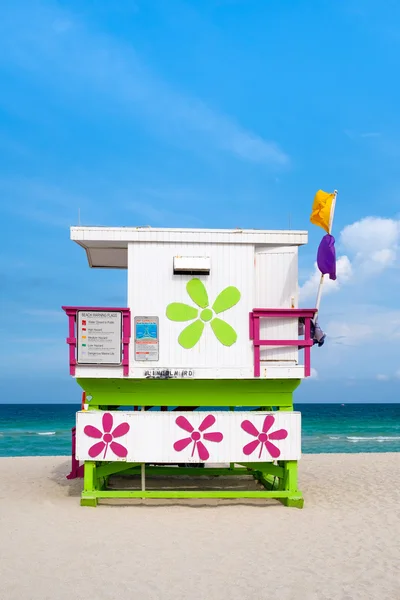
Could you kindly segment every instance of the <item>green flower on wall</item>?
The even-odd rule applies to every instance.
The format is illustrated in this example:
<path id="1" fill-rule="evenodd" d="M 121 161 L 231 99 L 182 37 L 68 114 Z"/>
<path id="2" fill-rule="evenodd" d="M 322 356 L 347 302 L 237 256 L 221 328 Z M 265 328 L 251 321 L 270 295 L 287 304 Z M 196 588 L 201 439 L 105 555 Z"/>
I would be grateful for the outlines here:
<path id="1" fill-rule="evenodd" d="M 239 301 L 241 296 L 239 290 L 233 286 L 226 287 L 219 295 L 210 309 L 207 291 L 201 280 L 196 278 L 189 281 L 186 287 L 188 294 L 192 300 L 199 308 L 194 307 L 183 303 L 173 303 L 169 304 L 166 310 L 167 317 L 172 321 L 178 322 L 195 321 L 183 329 L 178 339 L 179 344 L 186 349 L 192 348 L 197 344 L 201 337 L 206 323 L 210 323 L 212 329 L 219 342 L 226 346 L 231 346 L 237 341 L 237 335 L 234 329 L 226 322 L 215 315 L 225 311 L 236 305 Z"/>

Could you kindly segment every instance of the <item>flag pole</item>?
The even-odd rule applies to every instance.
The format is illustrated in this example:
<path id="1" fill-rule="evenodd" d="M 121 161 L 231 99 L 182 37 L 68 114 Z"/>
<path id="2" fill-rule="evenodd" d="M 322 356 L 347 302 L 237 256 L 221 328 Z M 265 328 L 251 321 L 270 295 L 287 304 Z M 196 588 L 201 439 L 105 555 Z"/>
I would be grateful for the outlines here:
<path id="1" fill-rule="evenodd" d="M 321 300 L 322 290 L 323 285 L 324 281 L 324 274 L 321 274 L 317 295 L 315 306 L 316 310 L 313 321 L 314 325 L 317 322 L 319 309 Z M 334 190 L 334 196 L 331 207 L 329 225 L 329 234 L 331 234 L 336 204 L 337 190 Z"/>

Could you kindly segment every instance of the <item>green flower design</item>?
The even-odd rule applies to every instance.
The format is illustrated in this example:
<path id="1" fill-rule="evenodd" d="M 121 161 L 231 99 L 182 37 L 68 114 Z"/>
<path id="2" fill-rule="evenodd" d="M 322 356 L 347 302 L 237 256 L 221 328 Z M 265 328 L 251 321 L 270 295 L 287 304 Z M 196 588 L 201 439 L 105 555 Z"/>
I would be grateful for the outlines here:
<path id="1" fill-rule="evenodd" d="M 237 335 L 234 329 L 227 323 L 214 315 L 225 311 L 236 305 L 239 301 L 241 296 L 239 290 L 233 286 L 226 287 L 219 295 L 210 309 L 207 291 L 201 280 L 196 278 L 189 281 L 186 287 L 188 294 L 192 300 L 199 308 L 194 307 L 183 303 L 172 303 L 167 306 L 166 313 L 169 320 L 178 322 L 195 321 L 183 329 L 178 339 L 179 344 L 186 349 L 191 349 L 198 343 L 204 330 L 205 324 L 209 322 L 214 333 L 220 343 L 226 346 L 231 346 L 237 341 Z"/>

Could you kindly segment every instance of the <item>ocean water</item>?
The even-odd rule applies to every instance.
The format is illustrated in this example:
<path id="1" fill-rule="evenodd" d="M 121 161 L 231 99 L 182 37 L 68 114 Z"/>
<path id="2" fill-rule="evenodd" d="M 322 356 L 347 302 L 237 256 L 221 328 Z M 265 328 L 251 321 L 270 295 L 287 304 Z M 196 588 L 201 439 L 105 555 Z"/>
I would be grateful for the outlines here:
<path id="1" fill-rule="evenodd" d="M 302 404 L 294 407 L 302 413 L 302 453 L 348 453 L 371 452 L 400 452 L 400 404 Z M 12 405 L 0 404 L 0 456 L 42 456 L 69 455 L 71 446 L 71 428 L 75 425 L 75 412 L 81 408 L 77 405 Z"/>

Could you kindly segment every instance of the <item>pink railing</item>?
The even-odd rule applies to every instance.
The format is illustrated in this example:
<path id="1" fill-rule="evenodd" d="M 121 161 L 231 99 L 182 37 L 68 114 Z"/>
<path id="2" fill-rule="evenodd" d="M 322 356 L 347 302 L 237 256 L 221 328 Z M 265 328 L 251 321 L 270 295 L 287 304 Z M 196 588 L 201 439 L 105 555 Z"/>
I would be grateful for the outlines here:
<path id="1" fill-rule="evenodd" d="M 311 335 L 311 322 L 316 312 L 316 309 L 254 309 L 249 314 L 249 334 L 254 346 L 254 377 L 260 377 L 261 367 L 260 360 L 260 354 L 261 346 L 292 346 L 300 349 L 304 348 L 305 357 L 304 358 L 304 373 L 306 378 L 311 375 L 311 349 L 313 342 Z M 295 340 L 260 340 L 260 318 L 303 318 L 305 323 L 304 340 L 297 339 Z"/>
<path id="2" fill-rule="evenodd" d="M 129 376 L 129 346 L 131 334 L 131 325 L 130 308 L 101 307 L 73 307 L 63 306 L 62 308 L 68 316 L 69 322 L 69 334 L 66 341 L 69 346 L 69 353 L 70 375 L 75 376 L 77 361 L 76 357 L 77 331 L 76 316 L 78 311 L 107 312 L 122 312 L 122 337 L 121 341 L 122 345 L 122 356 L 123 376 Z"/>

